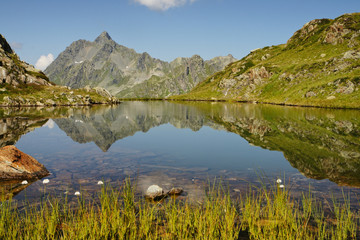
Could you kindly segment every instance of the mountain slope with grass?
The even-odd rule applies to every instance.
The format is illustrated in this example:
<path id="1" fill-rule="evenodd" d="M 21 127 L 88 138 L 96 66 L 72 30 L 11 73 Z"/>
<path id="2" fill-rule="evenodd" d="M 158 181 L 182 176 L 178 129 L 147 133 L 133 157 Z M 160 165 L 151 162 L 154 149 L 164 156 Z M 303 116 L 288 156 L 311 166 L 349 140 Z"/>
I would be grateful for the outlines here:
<path id="1" fill-rule="evenodd" d="M 121 45 L 112 40 L 107 32 L 103 32 L 93 42 L 84 40 L 75 41 L 58 56 L 53 63 L 49 65 L 45 72 L 54 83 L 75 88 L 80 88 L 88 85 L 92 87 L 100 86 L 106 89 L 116 96 L 123 98 L 160 98 L 172 95 L 185 93 L 189 91 L 197 84 L 205 79 L 212 74 L 222 69 L 230 63 L 237 60 L 230 55 L 222 57 L 217 57 L 206 61 L 196 54 L 190 58 L 178 58 L 170 63 L 153 58 L 147 53 L 138 53 L 134 50 Z"/>
<path id="2" fill-rule="evenodd" d="M 188 94 L 172 97 L 173 99 L 192 100 L 219 100 L 252 101 L 277 104 L 331 107 L 360 108 L 360 13 L 344 14 L 334 20 L 328 19 L 321 19 L 313 20 L 307 23 L 290 38 L 285 44 L 257 49 L 242 59 L 229 65 L 223 70 L 214 74 L 199 84 Z"/>

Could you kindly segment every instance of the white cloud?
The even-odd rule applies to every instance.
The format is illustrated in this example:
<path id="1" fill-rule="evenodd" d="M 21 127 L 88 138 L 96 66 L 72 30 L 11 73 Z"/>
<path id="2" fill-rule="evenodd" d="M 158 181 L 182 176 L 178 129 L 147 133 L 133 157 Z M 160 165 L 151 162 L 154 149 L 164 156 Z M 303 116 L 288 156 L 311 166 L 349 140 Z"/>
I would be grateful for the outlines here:
<path id="1" fill-rule="evenodd" d="M 47 56 L 43 55 L 38 59 L 35 65 L 36 68 L 42 70 L 42 71 L 46 69 L 47 66 L 51 64 L 54 60 L 54 58 L 53 54 L 49 53 Z"/>
<path id="2" fill-rule="evenodd" d="M 165 11 L 169 9 L 170 8 L 178 7 L 186 4 L 187 3 L 192 3 L 196 0 L 134 0 L 134 1 L 151 9 L 152 10 L 161 11 Z"/>

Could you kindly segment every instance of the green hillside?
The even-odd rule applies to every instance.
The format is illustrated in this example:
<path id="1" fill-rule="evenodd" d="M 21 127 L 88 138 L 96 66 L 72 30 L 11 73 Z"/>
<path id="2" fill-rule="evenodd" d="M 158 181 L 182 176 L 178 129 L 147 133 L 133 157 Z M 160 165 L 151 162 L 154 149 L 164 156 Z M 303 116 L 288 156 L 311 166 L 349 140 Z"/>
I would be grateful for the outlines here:
<path id="1" fill-rule="evenodd" d="M 333 20 L 329 19 L 322 19 L 314 20 L 306 24 L 291 37 L 285 44 L 253 50 L 249 55 L 238 61 L 230 64 L 222 71 L 216 73 L 197 85 L 190 93 L 173 97 L 170 99 L 189 100 L 216 100 L 239 101 L 252 101 L 277 104 L 331 107 L 360 108 L 360 12 L 341 16 Z"/>

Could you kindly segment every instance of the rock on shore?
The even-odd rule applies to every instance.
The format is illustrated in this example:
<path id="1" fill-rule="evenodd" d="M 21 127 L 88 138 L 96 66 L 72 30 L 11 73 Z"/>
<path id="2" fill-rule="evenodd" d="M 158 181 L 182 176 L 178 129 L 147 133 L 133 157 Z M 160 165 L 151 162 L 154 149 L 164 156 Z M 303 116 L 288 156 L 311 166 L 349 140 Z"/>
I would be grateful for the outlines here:
<path id="1" fill-rule="evenodd" d="M 0 181 L 8 180 L 33 179 L 38 179 L 49 175 L 49 171 L 40 163 L 34 158 L 22 152 L 14 146 L 10 145 L 11 146 L 6 146 L 0 149 Z"/>

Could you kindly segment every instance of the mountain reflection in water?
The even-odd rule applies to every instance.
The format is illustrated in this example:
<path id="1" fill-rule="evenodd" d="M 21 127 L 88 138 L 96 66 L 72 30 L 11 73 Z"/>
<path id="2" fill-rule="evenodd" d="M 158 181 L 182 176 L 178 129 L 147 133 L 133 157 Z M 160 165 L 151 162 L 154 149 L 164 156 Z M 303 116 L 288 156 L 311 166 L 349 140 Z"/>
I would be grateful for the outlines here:
<path id="1" fill-rule="evenodd" d="M 282 152 L 290 164 L 306 177 L 319 180 L 328 179 L 340 185 L 360 187 L 360 111 L 352 110 L 340 110 L 288 107 L 268 105 L 231 103 L 212 103 L 184 102 L 178 103 L 158 101 L 152 102 L 125 102 L 117 106 L 104 106 L 88 108 L 68 108 L 61 111 L 57 110 L 57 114 L 34 118 L 28 117 L 3 117 L 0 121 L 0 146 L 13 144 L 19 139 L 21 135 L 43 125 L 48 117 L 52 119 L 61 130 L 74 141 L 80 143 L 94 143 L 105 153 L 118 141 L 134 135 L 139 132 L 147 133 L 150 129 L 163 125 L 170 124 L 176 128 L 189 129 L 196 132 L 205 127 L 225 132 L 235 133 L 243 138 L 251 145 Z M 51 172 L 61 172 L 60 167 L 51 164 Z M 221 169 L 222 160 L 209 167 Z M 217 145 L 220 156 L 225 146 Z M 185 169 L 184 166 L 173 166 L 173 168 Z M 136 152 L 137 157 L 147 153 Z M 182 146 L 178 146 L 179 150 L 174 151 L 181 151 Z M 143 167 L 148 163 L 144 162 Z"/>

